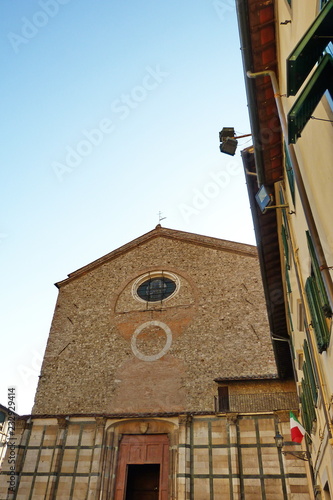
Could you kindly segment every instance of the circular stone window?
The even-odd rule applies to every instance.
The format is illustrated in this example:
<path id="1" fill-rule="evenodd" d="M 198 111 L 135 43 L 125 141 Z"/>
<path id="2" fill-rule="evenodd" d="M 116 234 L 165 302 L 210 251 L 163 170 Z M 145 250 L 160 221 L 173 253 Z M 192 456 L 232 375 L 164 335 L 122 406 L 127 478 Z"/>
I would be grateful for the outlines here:
<path id="1" fill-rule="evenodd" d="M 135 298 L 145 302 L 159 302 L 170 298 L 178 291 L 179 285 L 179 281 L 177 277 L 170 273 L 155 272 L 153 273 L 148 273 L 136 280 L 133 286 L 133 294 Z"/>

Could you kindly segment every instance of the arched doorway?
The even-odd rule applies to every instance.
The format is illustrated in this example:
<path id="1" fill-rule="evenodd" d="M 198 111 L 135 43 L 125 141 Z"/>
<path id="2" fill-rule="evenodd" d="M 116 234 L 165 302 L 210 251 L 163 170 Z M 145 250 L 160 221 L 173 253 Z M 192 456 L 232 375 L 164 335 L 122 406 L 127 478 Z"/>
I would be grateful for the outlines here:
<path id="1" fill-rule="evenodd" d="M 127 435 L 122 436 L 119 447 L 115 489 L 115 500 L 168 500 L 169 453 L 169 439 L 167 434 L 151 434 L 137 435 L 135 434 Z"/>

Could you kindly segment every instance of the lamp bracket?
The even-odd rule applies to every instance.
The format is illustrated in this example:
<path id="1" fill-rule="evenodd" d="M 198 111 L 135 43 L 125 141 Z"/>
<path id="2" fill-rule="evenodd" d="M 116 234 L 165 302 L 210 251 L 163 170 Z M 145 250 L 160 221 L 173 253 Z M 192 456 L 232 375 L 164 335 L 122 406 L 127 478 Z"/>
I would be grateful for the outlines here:
<path id="1" fill-rule="evenodd" d="M 290 451 L 282 451 L 282 454 L 285 455 L 290 455 L 294 456 L 294 457 L 304 461 L 309 461 L 310 455 L 310 453 L 306 451 L 294 451 L 296 452 Z"/>
<path id="2" fill-rule="evenodd" d="M 235 139 L 238 139 L 252 136 L 251 132 L 250 134 L 244 134 L 242 135 L 232 137 Z"/>
<path id="3" fill-rule="evenodd" d="M 287 204 L 283 204 L 283 205 L 267 206 L 265 209 L 265 211 L 269 209 L 283 208 L 287 208 L 290 206 Z"/>

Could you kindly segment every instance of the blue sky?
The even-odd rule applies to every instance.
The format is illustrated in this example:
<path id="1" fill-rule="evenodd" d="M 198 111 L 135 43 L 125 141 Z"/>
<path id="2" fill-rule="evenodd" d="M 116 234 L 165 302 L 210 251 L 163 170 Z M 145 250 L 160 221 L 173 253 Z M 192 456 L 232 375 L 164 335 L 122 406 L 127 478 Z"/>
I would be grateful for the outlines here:
<path id="1" fill-rule="evenodd" d="M 232 0 L 161 1 L 79 0 L 3 0 L 0 7 L 1 53 L 3 72 L 2 85 L 3 146 L 2 150 L 0 243 L 1 259 L 1 314 L 0 323 L 3 351 L 0 402 L 6 406 L 8 385 L 17 387 L 17 409 L 20 414 L 30 412 L 57 295 L 54 283 L 63 279 L 70 273 L 157 226 L 159 210 L 166 219 L 161 222 L 166 227 L 242 242 L 254 244 L 253 228 L 239 151 L 250 144 L 248 139 L 242 140 L 235 157 L 222 155 L 219 150 L 218 132 L 224 126 L 233 126 L 239 134 L 249 133 L 249 128 L 235 7 Z"/>

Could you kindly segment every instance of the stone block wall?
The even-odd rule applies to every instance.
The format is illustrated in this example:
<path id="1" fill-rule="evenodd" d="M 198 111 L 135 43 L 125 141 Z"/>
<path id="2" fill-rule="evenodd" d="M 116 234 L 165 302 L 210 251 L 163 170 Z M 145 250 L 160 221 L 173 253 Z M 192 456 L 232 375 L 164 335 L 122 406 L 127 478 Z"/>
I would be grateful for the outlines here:
<path id="1" fill-rule="evenodd" d="M 277 375 L 270 337 L 256 251 L 255 247 L 160 228 L 74 273 L 58 285 L 60 289 L 33 410 L 35 414 L 161 412 L 176 411 L 213 411 L 216 389 L 215 378 L 227 376 Z M 155 272 L 172 273 L 178 281 L 179 289 L 169 300 L 155 302 L 145 302 L 137 300 L 133 286 L 140 276 Z"/>
<path id="2" fill-rule="evenodd" d="M 168 451 L 166 477 L 169 477 L 165 498 L 176 500 L 234 500 L 239 497 L 248 500 L 263 498 L 267 500 L 310 499 L 308 489 L 305 463 L 290 456 L 284 456 L 276 448 L 274 438 L 277 428 L 287 438 L 290 424 L 272 413 L 261 414 L 245 415 L 232 414 L 228 416 L 183 414 L 170 417 L 117 418 L 88 416 L 61 418 L 33 418 L 31 422 L 21 421 L 17 428 L 17 457 L 15 474 L 18 479 L 12 491 L 8 490 L 8 483 L 12 473 L 8 460 L 4 460 L 4 469 L 0 479 L 0 499 L 35 500 L 109 500 L 115 498 L 121 443 L 125 436 L 139 437 L 165 435 L 169 444 Z M 286 442 L 289 450 L 298 450 L 301 446 Z"/>

